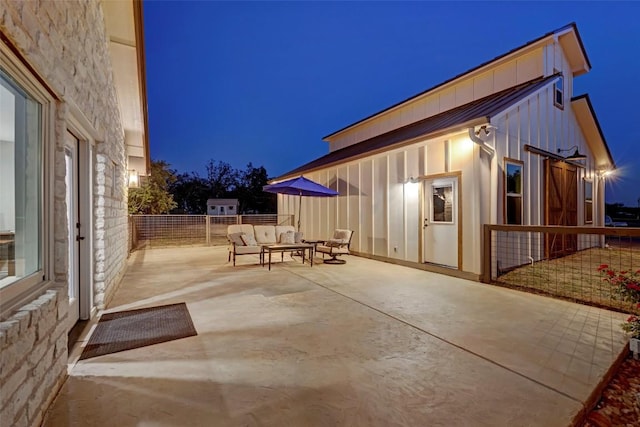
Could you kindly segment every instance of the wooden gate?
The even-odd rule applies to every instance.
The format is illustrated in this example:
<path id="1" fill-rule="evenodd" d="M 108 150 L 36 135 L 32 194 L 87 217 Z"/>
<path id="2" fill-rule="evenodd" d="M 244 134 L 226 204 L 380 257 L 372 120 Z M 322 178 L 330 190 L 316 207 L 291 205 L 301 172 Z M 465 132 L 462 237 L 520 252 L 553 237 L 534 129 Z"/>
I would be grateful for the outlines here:
<path id="1" fill-rule="evenodd" d="M 577 167 L 559 160 L 547 159 L 545 163 L 545 225 L 577 226 Z M 557 234 L 547 233 L 545 240 L 545 257 L 550 258 L 562 257 L 577 251 L 577 234 Z"/>

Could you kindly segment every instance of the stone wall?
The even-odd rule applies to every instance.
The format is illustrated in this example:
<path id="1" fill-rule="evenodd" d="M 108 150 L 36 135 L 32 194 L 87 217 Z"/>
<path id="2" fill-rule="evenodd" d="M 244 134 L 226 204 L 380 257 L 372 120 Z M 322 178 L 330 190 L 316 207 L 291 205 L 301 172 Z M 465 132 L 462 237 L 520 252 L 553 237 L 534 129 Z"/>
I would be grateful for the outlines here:
<path id="1" fill-rule="evenodd" d="M 53 398 L 65 377 L 67 364 L 67 293 L 62 290 L 49 290 L 35 300 L 19 309 L 9 320 L 0 323 L 0 424 L 8 426 L 31 426 L 40 424 L 44 411 Z"/>
<path id="2" fill-rule="evenodd" d="M 64 138 L 72 112 L 79 110 L 91 127 L 103 140 L 95 142 L 93 163 L 94 247 L 93 282 L 94 308 L 103 308 L 107 298 L 116 287 L 124 272 L 127 254 L 126 161 L 123 129 L 117 99 L 101 3 L 97 1 L 28 1 L 0 0 L 0 31 L 61 101 L 55 103 L 53 140 L 45 141 L 53 146 L 53 157 L 45 169 L 45 189 L 53 181 L 52 208 L 45 207 L 45 219 L 52 218 L 53 230 L 45 239 L 45 243 L 52 242 L 53 252 L 49 258 L 53 265 L 45 267 L 48 283 L 42 294 L 0 323 L 0 347 L 2 351 L 0 370 L 0 425 L 37 425 L 47 404 L 65 378 L 67 358 L 68 300 L 67 293 L 68 249 L 66 220 Z"/>

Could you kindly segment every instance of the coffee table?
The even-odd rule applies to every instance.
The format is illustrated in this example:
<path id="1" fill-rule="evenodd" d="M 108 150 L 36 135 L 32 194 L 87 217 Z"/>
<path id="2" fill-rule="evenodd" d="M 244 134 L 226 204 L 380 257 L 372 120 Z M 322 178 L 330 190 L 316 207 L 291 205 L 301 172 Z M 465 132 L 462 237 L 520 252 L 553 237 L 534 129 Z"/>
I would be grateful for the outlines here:
<path id="1" fill-rule="evenodd" d="M 308 251 L 311 267 L 313 266 L 313 258 L 314 244 L 300 243 L 298 244 L 285 244 L 269 245 L 264 247 L 264 251 L 268 252 L 268 261 L 269 271 L 271 268 L 271 256 L 273 252 L 280 252 L 282 253 L 286 251 L 301 251 L 303 260 L 302 261 L 304 265 L 305 259 L 305 251 Z"/>

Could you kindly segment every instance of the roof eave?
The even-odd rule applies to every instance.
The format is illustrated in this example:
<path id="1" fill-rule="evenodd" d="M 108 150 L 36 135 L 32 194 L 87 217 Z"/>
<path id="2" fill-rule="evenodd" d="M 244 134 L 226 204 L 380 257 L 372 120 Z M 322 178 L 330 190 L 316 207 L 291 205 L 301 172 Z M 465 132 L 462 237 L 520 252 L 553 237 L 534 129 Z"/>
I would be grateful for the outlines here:
<path id="1" fill-rule="evenodd" d="M 598 120 L 594 109 L 588 94 L 584 94 L 571 98 L 571 104 L 573 109 L 576 114 L 576 118 L 583 131 L 585 138 L 589 139 L 591 133 L 586 132 L 584 126 L 591 126 L 597 130 L 597 135 L 598 139 L 595 140 L 596 143 L 600 143 L 606 153 L 611 169 L 616 169 L 616 165 Z M 585 110 L 587 110 L 588 114 L 584 114 Z"/>
<path id="2" fill-rule="evenodd" d="M 369 151 L 343 159 L 338 160 L 318 166 L 305 169 L 305 164 L 273 179 L 273 181 L 278 181 L 332 167 L 341 164 L 376 155 L 393 149 L 397 149 L 420 141 L 426 139 L 431 139 L 454 133 L 466 132 L 469 127 L 479 126 L 483 125 L 490 124 L 490 117 L 486 116 L 481 116 L 463 123 L 454 125 L 448 128 L 439 130 L 414 137 L 392 145 Z M 320 159 L 315 159 L 309 164 Z"/>

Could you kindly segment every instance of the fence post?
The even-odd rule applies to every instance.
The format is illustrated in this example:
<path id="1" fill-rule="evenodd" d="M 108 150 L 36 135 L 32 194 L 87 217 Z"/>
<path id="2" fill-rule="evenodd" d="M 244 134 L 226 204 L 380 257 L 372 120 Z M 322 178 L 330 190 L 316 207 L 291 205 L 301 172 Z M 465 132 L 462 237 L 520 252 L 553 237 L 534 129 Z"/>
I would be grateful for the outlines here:
<path id="1" fill-rule="evenodd" d="M 482 255 L 482 268 L 481 281 L 484 283 L 491 283 L 491 230 L 489 224 L 484 224 L 483 230 Z"/>
<path id="2" fill-rule="evenodd" d="M 210 246 L 210 241 L 211 241 L 210 237 L 211 233 L 210 226 L 210 219 L 209 215 L 205 215 L 205 219 L 206 223 L 205 227 L 206 233 L 206 245 L 209 246 Z"/>
<path id="3" fill-rule="evenodd" d="M 238 224 L 242 224 L 242 215 L 237 215 L 236 218 L 236 223 Z"/>

